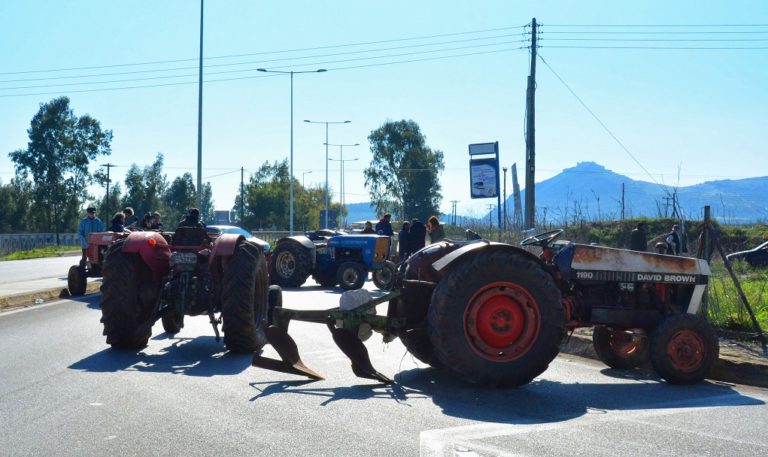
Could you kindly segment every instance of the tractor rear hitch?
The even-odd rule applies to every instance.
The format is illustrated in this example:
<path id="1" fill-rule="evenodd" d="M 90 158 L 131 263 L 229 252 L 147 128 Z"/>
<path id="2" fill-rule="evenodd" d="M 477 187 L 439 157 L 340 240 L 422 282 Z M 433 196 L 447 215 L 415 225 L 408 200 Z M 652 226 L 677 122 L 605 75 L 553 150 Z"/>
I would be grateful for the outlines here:
<path id="1" fill-rule="evenodd" d="M 274 308 L 274 324 L 268 326 L 265 332 L 269 342 L 280 356 L 281 361 L 267 358 L 259 354 L 254 355 L 252 365 L 261 368 L 306 376 L 315 380 L 325 379 L 320 375 L 306 366 L 300 357 L 296 343 L 286 331 L 291 320 L 326 324 L 330 331 L 334 341 L 351 362 L 353 373 L 359 377 L 376 380 L 385 384 L 392 384 L 394 381 L 379 372 L 373 367 L 366 347 L 358 336 L 358 331 L 361 324 L 369 324 L 373 330 L 393 333 L 404 324 L 403 320 L 375 314 L 375 306 L 399 297 L 400 291 L 394 291 L 376 299 L 371 300 L 351 310 L 342 310 L 338 307 L 324 310 L 300 310 L 280 308 Z"/>

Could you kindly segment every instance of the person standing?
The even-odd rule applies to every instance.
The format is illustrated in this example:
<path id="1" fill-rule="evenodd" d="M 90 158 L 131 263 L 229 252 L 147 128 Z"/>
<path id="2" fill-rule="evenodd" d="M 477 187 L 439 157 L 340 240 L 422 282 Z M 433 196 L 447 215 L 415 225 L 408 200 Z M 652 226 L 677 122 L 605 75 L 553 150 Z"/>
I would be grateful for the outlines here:
<path id="1" fill-rule="evenodd" d="M 406 221 L 402 225 L 401 229 L 398 234 L 398 252 L 399 260 L 403 261 L 410 255 L 409 246 L 409 239 L 410 223 Z"/>
<path id="2" fill-rule="evenodd" d="M 425 246 L 426 236 L 426 228 L 424 224 L 418 218 L 414 218 L 411 222 L 411 226 L 409 231 L 408 242 L 409 249 L 408 250 L 410 255 L 414 254 Z"/>
<path id="3" fill-rule="evenodd" d="M 373 229 L 373 225 L 370 221 L 366 221 L 364 227 L 364 228 L 361 232 L 361 234 L 374 234 L 377 232 Z"/>
<path id="4" fill-rule="evenodd" d="M 387 236 L 392 237 L 394 234 L 391 224 L 391 214 L 387 213 L 379 220 L 375 227 L 376 233 Z"/>
<path id="5" fill-rule="evenodd" d="M 84 265 L 87 260 L 86 251 L 88 243 L 88 233 L 103 232 L 104 230 L 104 224 L 96 215 L 96 208 L 91 206 L 86 209 L 86 217 L 81 220 L 78 226 L 78 235 L 81 241 L 82 255 L 80 263 Z"/>
<path id="6" fill-rule="evenodd" d="M 136 230 L 136 225 L 139 217 L 135 216 L 133 208 L 128 206 L 123 210 L 124 218 L 124 226 L 126 230 L 132 231 Z"/>
<path id="7" fill-rule="evenodd" d="M 632 230 L 630 234 L 630 244 L 629 249 L 636 251 L 647 251 L 647 239 L 646 222 L 638 222 L 635 229 Z"/>
<path id="8" fill-rule="evenodd" d="M 676 224 L 672 226 L 672 230 L 667 236 L 665 240 L 667 244 L 667 254 L 678 255 L 682 252 L 682 239 L 681 235 L 679 231 L 679 225 Z"/>
<path id="9" fill-rule="evenodd" d="M 443 228 L 436 216 L 432 215 L 428 220 L 427 227 L 427 231 L 429 234 L 430 242 L 431 244 L 439 242 L 445 238 L 445 233 Z"/>

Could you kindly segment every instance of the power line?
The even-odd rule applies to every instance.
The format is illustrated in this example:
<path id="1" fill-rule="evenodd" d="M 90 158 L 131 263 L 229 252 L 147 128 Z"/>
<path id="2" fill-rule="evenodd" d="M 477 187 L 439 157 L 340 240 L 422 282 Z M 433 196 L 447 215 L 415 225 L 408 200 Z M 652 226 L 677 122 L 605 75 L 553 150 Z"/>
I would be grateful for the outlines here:
<path id="1" fill-rule="evenodd" d="M 613 28 L 623 27 L 632 28 L 681 28 L 720 27 L 768 27 L 768 24 L 546 24 L 545 27 L 573 27 L 577 28 L 584 27 Z"/>
<path id="2" fill-rule="evenodd" d="M 203 60 L 225 59 L 230 58 L 284 53 L 299 52 L 367 45 L 417 40 L 474 34 L 500 31 L 505 30 L 524 29 L 525 25 L 519 26 L 503 27 L 479 30 L 430 35 L 418 36 L 394 39 L 342 44 L 273 51 L 268 51 L 207 57 Z M 16 71 L 12 72 L 0 72 L 0 75 L 21 74 L 85 70 L 139 66 L 196 61 L 198 61 L 198 57 L 192 58 L 151 61 L 117 64 L 49 69 Z"/>
<path id="3" fill-rule="evenodd" d="M 550 49 L 629 49 L 662 50 L 763 50 L 768 49 L 768 47 L 719 47 L 696 47 L 674 46 L 541 46 Z"/>

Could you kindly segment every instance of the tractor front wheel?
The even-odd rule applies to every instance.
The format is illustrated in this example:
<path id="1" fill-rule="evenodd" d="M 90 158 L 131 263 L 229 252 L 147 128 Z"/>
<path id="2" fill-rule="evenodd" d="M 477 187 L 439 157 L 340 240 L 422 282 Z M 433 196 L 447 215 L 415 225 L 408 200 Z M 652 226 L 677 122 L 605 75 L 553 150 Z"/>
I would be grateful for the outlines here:
<path id="1" fill-rule="evenodd" d="M 222 283 L 222 311 L 224 339 L 225 345 L 230 352 L 241 353 L 250 353 L 260 349 L 266 342 L 263 324 L 267 321 L 268 307 L 268 286 L 267 268 L 264 256 L 258 246 L 248 241 L 244 241 L 237 246 L 233 255 L 224 265 Z"/>
<path id="2" fill-rule="evenodd" d="M 67 279 L 68 281 L 68 289 L 71 296 L 81 296 L 85 294 L 87 286 L 87 273 L 85 268 L 78 265 L 74 265 L 69 268 Z"/>
<path id="3" fill-rule="evenodd" d="M 114 348 L 123 349 L 139 349 L 145 347 L 151 334 L 152 324 L 152 311 L 157 295 L 157 285 L 150 270 L 141 260 L 138 254 L 122 252 L 126 240 L 119 240 L 110 247 L 104 263 L 103 274 L 101 311 L 102 315 L 101 321 L 104 327 L 103 334 L 107 337 L 106 341 Z"/>
<path id="4" fill-rule="evenodd" d="M 174 335 L 180 331 L 182 327 L 183 320 L 183 316 L 179 313 L 173 310 L 167 310 L 163 315 L 161 319 L 163 328 L 165 332 L 169 334 Z"/>
<path id="5" fill-rule="evenodd" d="M 363 285 L 366 279 L 367 274 L 365 268 L 360 263 L 354 262 L 344 262 L 339 267 L 337 271 L 337 280 L 341 288 L 345 290 L 353 290 L 360 289 Z"/>
<path id="6" fill-rule="evenodd" d="M 717 335 L 709 323 L 703 318 L 689 314 L 678 314 L 666 318 L 656 329 L 651 339 L 650 353 L 652 364 L 656 372 L 670 384 L 695 384 L 704 380 L 719 357 L 719 345 Z"/>
<path id="7" fill-rule="evenodd" d="M 564 311 L 559 290 L 544 266 L 524 253 L 504 249 L 490 248 L 459 259 L 436 286 L 428 313 L 428 329 L 433 348 L 443 365 L 468 382 L 479 385 L 508 387 L 526 384 L 545 371 L 558 352 L 564 333 Z"/>
<path id="8" fill-rule="evenodd" d="M 648 344 L 648 340 L 647 336 L 638 336 L 619 330 L 610 329 L 604 326 L 596 326 L 593 330 L 593 336 L 592 340 L 594 349 L 601 361 L 611 368 L 623 370 L 635 368 L 640 366 L 646 363 L 649 357 Z"/>

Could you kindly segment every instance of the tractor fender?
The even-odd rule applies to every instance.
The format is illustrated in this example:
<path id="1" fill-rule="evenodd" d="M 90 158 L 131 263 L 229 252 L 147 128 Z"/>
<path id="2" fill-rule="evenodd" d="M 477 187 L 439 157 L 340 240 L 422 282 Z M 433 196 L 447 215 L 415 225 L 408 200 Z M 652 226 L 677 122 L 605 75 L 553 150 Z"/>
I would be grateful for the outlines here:
<path id="1" fill-rule="evenodd" d="M 130 233 L 127 238 L 122 252 L 131 253 L 138 253 L 144 262 L 152 271 L 155 275 L 160 276 L 167 274 L 170 269 L 170 248 L 166 240 L 161 233 L 153 231 L 136 231 Z"/>
<path id="2" fill-rule="evenodd" d="M 276 246 L 284 242 L 295 242 L 303 246 L 308 249 L 313 250 L 315 249 L 315 245 L 308 237 L 301 235 L 295 235 L 297 236 L 283 237 L 277 241 Z"/>
<path id="3" fill-rule="evenodd" d="M 219 236 L 214 242 L 209 260 L 209 263 L 213 262 L 213 259 L 223 256 L 231 256 L 233 255 L 238 244 L 246 238 L 242 235 L 225 233 Z"/>
<path id="4" fill-rule="evenodd" d="M 458 260 L 478 253 L 482 251 L 493 250 L 514 252 L 525 256 L 546 267 L 545 263 L 536 256 L 524 249 L 510 244 L 494 242 L 486 240 L 483 240 L 465 245 L 451 252 L 437 260 L 432 264 L 432 268 L 438 272 L 442 277 L 456 264 Z"/>

